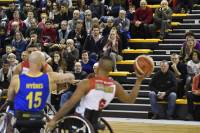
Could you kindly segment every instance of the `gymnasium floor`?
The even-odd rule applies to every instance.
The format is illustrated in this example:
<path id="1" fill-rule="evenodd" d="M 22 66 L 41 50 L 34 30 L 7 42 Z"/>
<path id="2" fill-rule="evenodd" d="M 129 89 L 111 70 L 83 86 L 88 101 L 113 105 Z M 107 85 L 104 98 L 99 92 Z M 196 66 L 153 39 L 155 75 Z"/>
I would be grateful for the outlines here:
<path id="1" fill-rule="evenodd" d="M 111 124 L 114 131 L 114 133 L 200 133 L 200 122 L 189 121 L 171 120 L 163 120 L 137 119 L 133 119 L 115 118 L 106 118 L 110 124 Z"/>

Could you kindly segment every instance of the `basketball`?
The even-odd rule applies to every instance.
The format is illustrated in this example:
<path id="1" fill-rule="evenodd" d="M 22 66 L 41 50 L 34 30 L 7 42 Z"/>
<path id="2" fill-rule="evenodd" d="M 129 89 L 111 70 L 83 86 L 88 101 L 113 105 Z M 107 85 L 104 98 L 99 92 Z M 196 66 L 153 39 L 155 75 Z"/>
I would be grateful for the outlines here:
<path id="1" fill-rule="evenodd" d="M 146 77 L 149 77 L 152 73 L 154 70 L 154 62 L 152 58 L 146 55 L 141 55 L 139 56 L 135 59 L 134 68 L 136 72 L 137 70 L 138 74 L 145 74 Z"/>

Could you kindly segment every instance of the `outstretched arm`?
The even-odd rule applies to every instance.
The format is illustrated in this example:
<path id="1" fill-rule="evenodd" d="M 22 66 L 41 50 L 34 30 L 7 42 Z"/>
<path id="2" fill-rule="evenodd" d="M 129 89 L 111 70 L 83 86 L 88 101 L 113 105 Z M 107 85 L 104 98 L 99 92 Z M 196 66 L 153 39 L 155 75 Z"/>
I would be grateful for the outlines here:
<path id="1" fill-rule="evenodd" d="M 142 76 L 143 77 L 138 77 L 134 86 L 132 89 L 130 94 L 127 94 L 124 90 L 124 88 L 120 84 L 116 82 L 117 87 L 116 88 L 116 97 L 118 97 L 118 99 L 122 102 L 132 103 L 135 102 L 137 96 L 140 88 L 141 82 L 143 81 L 144 77 Z"/>
<path id="2" fill-rule="evenodd" d="M 49 77 L 50 87 L 51 91 L 55 90 L 57 88 L 53 87 L 56 85 L 54 84 L 70 83 L 70 84 L 74 83 L 75 78 L 73 74 L 71 73 L 63 73 L 65 74 L 61 73 L 54 72 L 50 72 L 48 73 Z"/>

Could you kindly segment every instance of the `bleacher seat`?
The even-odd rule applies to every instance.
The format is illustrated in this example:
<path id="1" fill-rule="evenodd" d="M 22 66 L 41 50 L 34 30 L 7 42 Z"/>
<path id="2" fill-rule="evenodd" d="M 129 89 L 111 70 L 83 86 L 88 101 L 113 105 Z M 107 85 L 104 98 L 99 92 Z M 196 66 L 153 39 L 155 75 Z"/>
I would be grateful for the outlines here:
<path id="1" fill-rule="evenodd" d="M 154 51 L 150 49 L 125 49 L 121 51 L 123 52 L 121 53 L 126 54 L 146 54 L 151 53 Z"/>

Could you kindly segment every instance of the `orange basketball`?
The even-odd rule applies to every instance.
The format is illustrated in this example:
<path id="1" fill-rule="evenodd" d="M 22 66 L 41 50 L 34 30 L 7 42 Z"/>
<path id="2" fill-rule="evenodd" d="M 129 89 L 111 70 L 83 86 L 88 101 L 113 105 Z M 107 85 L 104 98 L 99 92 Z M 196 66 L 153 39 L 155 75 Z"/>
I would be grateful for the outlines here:
<path id="1" fill-rule="evenodd" d="M 152 73 L 154 70 L 154 63 L 153 59 L 149 56 L 145 55 L 142 55 L 138 56 L 135 60 L 134 67 L 135 71 L 136 71 L 140 74 L 145 74 L 147 78 L 148 77 L 152 74 Z"/>

